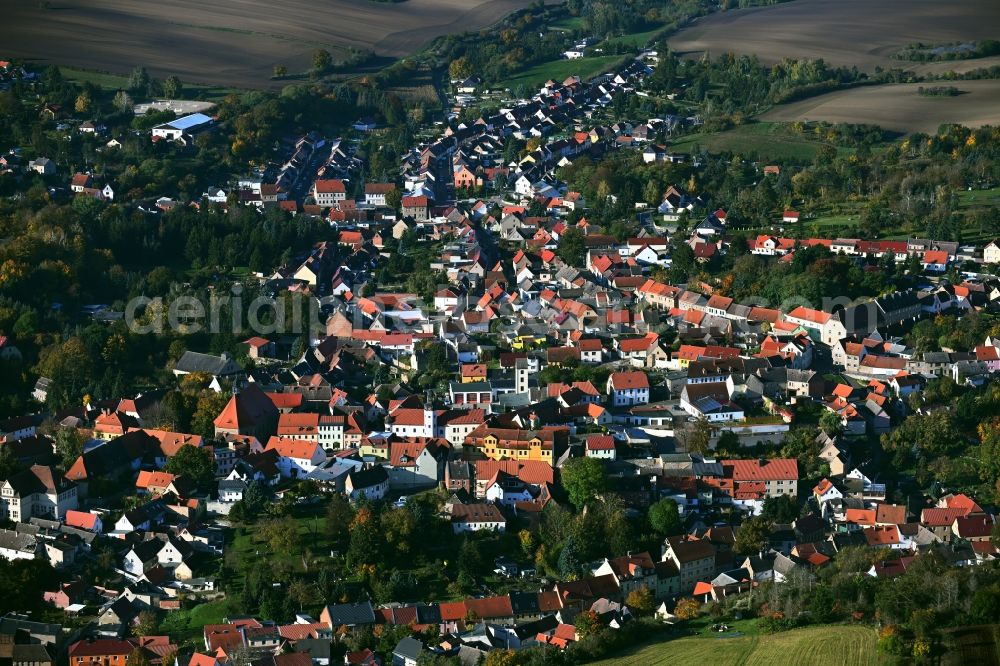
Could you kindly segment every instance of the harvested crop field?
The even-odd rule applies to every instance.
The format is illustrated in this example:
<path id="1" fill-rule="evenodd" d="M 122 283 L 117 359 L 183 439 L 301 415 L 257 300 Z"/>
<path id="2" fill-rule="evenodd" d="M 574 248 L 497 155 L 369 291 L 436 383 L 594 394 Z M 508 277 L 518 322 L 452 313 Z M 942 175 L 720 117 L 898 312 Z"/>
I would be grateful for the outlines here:
<path id="1" fill-rule="evenodd" d="M 834 92 L 776 107 L 762 116 L 762 120 L 787 122 L 799 120 L 875 124 L 894 132 L 935 132 L 941 123 L 955 123 L 974 127 L 990 124 L 1000 124 L 1000 79 L 949 82 L 963 93 L 953 97 L 929 97 L 918 94 L 918 89 L 922 84 L 896 84 L 860 87 Z"/>
<path id="2" fill-rule="evenodd" d="M 461 32 L 491 25 L 509 13 L 530 4 L 530 0 L 410 0 L 394 3 L 359 0 L 285 0 L 279 3 L 257 0 L 55 0 L 49 3 L 20 0 L 6 5 L 4 21 L 0 26 L 0 57 L 14 57 L 124 74 L 140 63 L 156 76 L 178 75 L 185 81 L 249 88 L 282 85 L 269 79 L 274 65 L 283 64 L 291 74 L 308 71 L 313 50 L 326 47 L 337 60 L 349 47 L 374 51 L 377 56 L 393 58 L 412 54 L 438 35 Z"/>
<path id="3" fill-rule="evenodd" d="M 869 72 L 877 65 L 885 68 L 898 67 L 921 73 L 963 71 L 1000 62 L 996 57 L 980 59 L 922 63 L 890 58 L 904 46 L 915 42 L 942 43 L 996 38 L 1000 19 L 1000 3 L 995 0 L 964 0 L 960 2 L 943 2 L 931 0 L 796 0 L 791 2 L 750 9 L 719 12 L 698 21 L 667 40 L 673 50 L 692 55 L 706 51 L 716 55 L 730 51 L 740 54 L 755 54 L 765 63 L 771 64 L 784 58 L 821 58 L 832 64 L 858 67 Z"/>

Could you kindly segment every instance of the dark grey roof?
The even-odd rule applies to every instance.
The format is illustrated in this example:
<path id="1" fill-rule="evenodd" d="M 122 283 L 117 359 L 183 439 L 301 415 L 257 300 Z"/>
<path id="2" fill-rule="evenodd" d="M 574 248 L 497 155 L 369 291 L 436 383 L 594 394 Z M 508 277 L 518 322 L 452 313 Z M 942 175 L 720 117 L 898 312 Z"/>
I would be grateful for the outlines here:
<path id="1" fill-rule="evenodd" d="M 383 466 L 376 465 L 366 469 L 352 471 L 349 475 L 352 485 L 355 490 L 373 487 L 378 485 L 388 480 L 388 475 Z"/>
<path id="2" fill-rule="evenodd" d="M 537 620 L 519 625 L 514 629 L 515 634 L 523 640 L 527 638 L 534 638 L 537 634 L 555 630 L 559 623 L 558 618 L 554 615 L 547 615 Z"/>
<path id="3" fill-rule="evenodd" d="M 231 359 L 228 354 L 216 356 L 186 350 L 175 366 L 175 370 L 188 373 L 201 372 L 215 376 L 235 375 L 243 372 L 242 368 Z"/>
<path id="4" fill-rule="evenodd" d="M 19 629 L 29 632 L 34 638 L 54 637 L 58 639 L 62 632 L 62 625 L 58 624 L 37 622 L 29 620 L 22 616 L 18 617 L 13 614 L 9 614 L 0 620 L 0 635 L 14 635 Z"/>
<path id="5" fill-rule="evenodd" d="M 424 649 L 423 643 L 411 637 L 405 637 L 399 641 L 393 651 L 393 655 L 403 657 L 414 660 L 418 660 Z"/>
<path id="6" fill-rule="evenodd" d="M 33 535 L 10 530 L 0 530 L 0 548 L 5 549 L 27 552 L 35 551 L 37 544 L 36 538 Z"/>
<path id="7" fill-rule="evenodd" d="M 318 639 L 308 638 L 296 641 L 293 647 L 293 652 L 301 652 L 308 653 L 312 659 L 329 659 L 331 651 L 332 643 L 331 639 Z"/>
<path id="8" fill-rule="evenodd" d="M 539 611 L 538 596 L 536 592 L 511 592 L 509 595 L 514 614 L 529 613 L 536 613 Z"/>
<path id="9" fill-rule="evenodd" d="M 12 659 L 14 664 L 27 662 L 38 665 L 53 661 L 48 649 L 42 644 L 23 644 L 17 643 L 13 646 Z"/>
<path id="10" fill-rule="evenodd" d="M 331 625 L 335 627 L 343 625 L 350 626 L 375 624 L 375 615 L 373 607 L 369 601 L 357 603 L 328 605 L 326 609 L 329 616 Z"/>

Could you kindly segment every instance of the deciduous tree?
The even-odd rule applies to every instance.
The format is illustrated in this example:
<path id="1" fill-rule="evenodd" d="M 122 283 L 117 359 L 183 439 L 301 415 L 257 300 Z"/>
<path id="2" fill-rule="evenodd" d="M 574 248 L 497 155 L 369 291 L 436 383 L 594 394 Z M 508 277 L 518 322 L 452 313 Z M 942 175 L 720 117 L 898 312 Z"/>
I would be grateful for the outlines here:
<path id="1" fill-rule="evenodd" d="M 700 603 L 693 598 L 688 597 L 678 600 L 673 614 L 682 620 L 689 620 L 696 619 L 700 614 Z"/>
<path id="2" fill-rule="evenodd" d="M 167 461 L 166 469 L 169 473 L 183 477 L 200 488 L 207 488 L 214 479 L 214 472 L 215 466 L 213 457 L 207 448 L 190 445 L 184 445 Z"/>
<path id="3" fill-rule="evenodd" d="M 682 530 L 682 524 L 677 503 L 673 499 L 663 498 L 656 502 L 649 508 L 648 517 L 651 527 L 661 536 L 668 536 L 680 534 Z"/>
<path id="4" fill-rule="evenodd" d="M 734 549 L 739 553 L 746 555 L 758 553 L 763 550 L 773 525 L 768 519 L 761 516 L 755 516 L 744 521 L 737 530 L 735 538 Z"/>
<path id="5" fill-rule="evenodd" d="M 598 459 L 587 457 L 570 459 L 562 468 L 562 482 L 572 503 L 577 509 L 581 509 L 597 495 L 603 492 L 607 486 L 607 480 L 605 468 Z"/>
<path id="6" fill-rule="evenodd" d="M 654 610 L 654 597 L 647 586 L 642 586 L 637 588 L 628 594 L 625 602 L 628 607 L 636 613 L 640 615 L 651 615 Z"/>

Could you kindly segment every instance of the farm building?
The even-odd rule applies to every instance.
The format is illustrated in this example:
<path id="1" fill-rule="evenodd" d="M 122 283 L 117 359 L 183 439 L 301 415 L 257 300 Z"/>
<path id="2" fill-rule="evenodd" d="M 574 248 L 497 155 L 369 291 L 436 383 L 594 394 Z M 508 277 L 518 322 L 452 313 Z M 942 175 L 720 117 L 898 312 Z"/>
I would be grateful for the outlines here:
<path id="1" fill-rule="evenodd" d="M 193 134 L 203 130 L 210 126 L 214 121 L 211 117 L 201 113 L 195 113 L 154 127 L 152 130 L 152 136 L 170 140 L 176 140 L 187 134 Z"/>

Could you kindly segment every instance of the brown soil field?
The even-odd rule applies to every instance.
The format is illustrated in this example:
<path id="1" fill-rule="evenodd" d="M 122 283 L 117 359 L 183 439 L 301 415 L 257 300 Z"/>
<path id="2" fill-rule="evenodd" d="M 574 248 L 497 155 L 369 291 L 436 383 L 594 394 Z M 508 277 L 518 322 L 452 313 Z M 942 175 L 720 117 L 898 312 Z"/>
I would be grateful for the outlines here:
<path id="1" fill-rule="evenodd" d="M 347 46 L 373 51 L 384 59 L 404 56 L 419 50 L 436 36 L 485 27 L 530 4 L 530 0 L 409 0 L 397 4 L 360 0 L 145 0 L 51 0 L 48 10 L 33 0 L 2 2 L 5 18 L 0 24 L 0 57 L 13 57 L 124 74 L 141 63 L 155 76 L 179 75 L 185 81 L 237 87 L 261 87 L 282 85 L 269 80 L 274 64 L 284 64 L 292 74 L 309 70 L 312 51 L 321 47 L 332 51 L 335 61 Z"/>
<path id="2" fill-rule="evenodd" d="M 909 44 L 916 42 L 936 43 L 997 38 L 1000 25 L 1000 3 L 995 0 L 967 0 L 948 2 L 937 0 L 796 0 L 792 2 L 750 9 L 719 12 L 697 21 L 667 40 L 671 48 L 684 54 L 695 54 L 707 51 L 714 55 L 732 51 L 738 54 L 756 54 L 766 65 L 787 58 L 821 58 L 834 65 L 856 66 L 869 72 L 876 66 L 887 68 L 897 67 L 921 73 L 963 71 L 1000 62 L 997 58 L 945 62 L 923 63 L 894 59 L 890 56 Z"/>
<path id="3" fill-rule="evenodd" d="M 1000 80 L 947 81 L 941 84 L 958 88 L 963 94 L 952 97 L 931 97 L 920 95 L 917 89 L 922 85 L 939 85 L 935 84 L 907 84 L 868 86 L 834 92 L 776 107 L 762 116 L 763 120 L 791 122 L 798 120 L 877 124 L 888 130 L 901 133 L 918 132 L 934 133 L 941 123 L 957 123 L 972 127 L 990 124 L 1000 124 Z"/>

